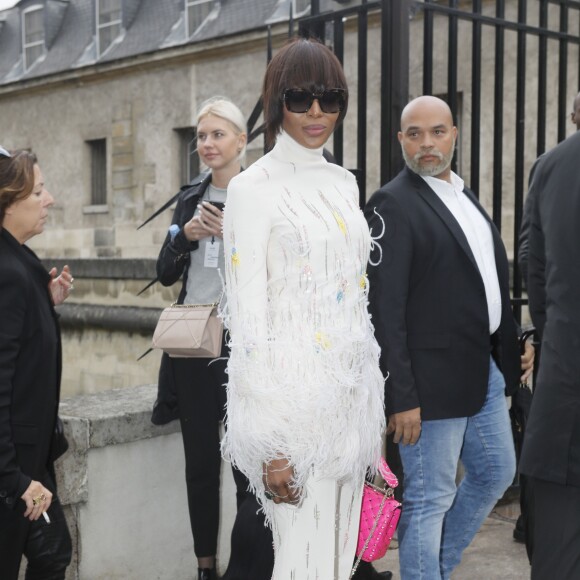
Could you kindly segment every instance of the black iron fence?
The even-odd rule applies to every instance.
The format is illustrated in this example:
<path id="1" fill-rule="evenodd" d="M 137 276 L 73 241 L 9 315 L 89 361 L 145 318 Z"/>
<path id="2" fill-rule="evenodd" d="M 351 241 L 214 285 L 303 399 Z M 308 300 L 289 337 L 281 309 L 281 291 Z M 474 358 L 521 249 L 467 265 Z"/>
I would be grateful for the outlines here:
<path id="1" fill-rule="evenodd" d="M 342 8 L 322 12 L 320 0 L 311 0 L 311 14 L 298 21 L 300 33 L 316 35 L 332 46 L 340 60 L 350 59 L 344 46 L 356 47 L 356 98 L 356 166 L 362 176 L 368 173 L 369 146 L 380 149 L 379 180 L 383 184 L 401 169 L 402 159 L 396 136 L 401 111 L 410 98 L 423 94 L 436 94 L 448 102 L 460 131 L 455 167 L 490 212 L 513 258 L 513 285 L 514 309 L 519 320 L 522 291 L 520 271 L 517 259 L 518 237 L 529 169 L 535 158 L 575 130 L 569 119 L 573 99 L 580 89 L 580 2 L 576 0 L 384 0 L 380 1 L 352 0 Z M 369 87 L 380 74 L 380 136 L 374 120 L 367 117 Z M 338 162 L 343 163 L 345 136 L 341 128 L 334 136 L 334 152 Z M 361 203 L 366 198 L 365 179 L 361 179 Z"/>

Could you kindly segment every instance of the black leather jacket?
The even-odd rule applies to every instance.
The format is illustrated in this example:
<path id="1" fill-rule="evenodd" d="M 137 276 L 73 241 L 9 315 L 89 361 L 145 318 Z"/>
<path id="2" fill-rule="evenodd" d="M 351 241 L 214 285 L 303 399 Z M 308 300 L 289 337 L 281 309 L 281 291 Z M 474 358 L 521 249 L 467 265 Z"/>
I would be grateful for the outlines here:
<path id="1" fill-rule="evenodd" d="M 197 241 L 189 242 L 183 232 L 183 226 L 192 218 L 199 203 L 211 181 L 211 171 L 197 176 L 189 185 L 182 187 L 171 223 L 179 226 L 180 230 L 173 240 L 168 234 L 161 248 L 156 267 L 158 279 L 165 286 L 171 286 L 182 277 L 182 286 L 177 302 L 182 305 L 185 298 L 190 261 L 190 252 L 197 249 L 199 245 Z M 179 418 L 178 402 L 174 380 L 174 372 L 172 361 L 167 354 L 163 353 L 159 372 L 157 399 L 153 408 L 151 420 L 155 425 L 162 425 Z"/>
<path id="2" fill-rule="evenodd" d="M 169 233 L 161 248 L 156 267 L 158 279 L 165 286 L 171 286 L 183 276 L 181 289 L 177 303 L 182 304 L 185 298 L 190 258 L 190 252 L 197 249 L 199 245 L 197 241 L 189 242 L 183 232 L 183 226 L 191 220 L 199 203 L 211 181 L 211 171 L 199 175 L 187 186 L 183 187 L 178 199 L 172 220 L 172 224 L 179 226 L 180 230 L 172 241 Z"/>

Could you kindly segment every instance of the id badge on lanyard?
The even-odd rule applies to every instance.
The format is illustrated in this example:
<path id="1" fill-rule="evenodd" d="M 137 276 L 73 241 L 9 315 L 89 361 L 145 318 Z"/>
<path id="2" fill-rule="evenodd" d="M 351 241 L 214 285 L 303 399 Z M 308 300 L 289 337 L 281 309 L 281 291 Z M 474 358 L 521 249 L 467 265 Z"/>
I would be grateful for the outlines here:
<path id="1" fill-rule="evenodd" d="M 204 263 L 204 267 L 209 268 L 217 268 L 219 265 L 219 260 L 220 242 L 218 242 L 213 237 L 211 241 L 206 242 L 205 247 Z"/>

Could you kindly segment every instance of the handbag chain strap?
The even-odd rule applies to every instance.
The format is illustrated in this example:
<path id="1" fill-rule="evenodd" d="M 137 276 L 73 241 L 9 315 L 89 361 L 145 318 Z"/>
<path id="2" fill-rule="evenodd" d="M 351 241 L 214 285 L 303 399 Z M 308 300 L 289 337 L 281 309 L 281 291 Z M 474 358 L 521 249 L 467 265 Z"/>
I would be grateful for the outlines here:
<path id="1" fill-rule="evenodd" d="M 363 555 L 367 549 L 371 539 L 377 527 L 385 505 L 387 499 L 393 495 L 393 490 L 385 486 L 383 498 L 380 505 L 378 512 L 373 523 L 373 526 L 365 541 L 364 545 L 362 549 L 358 555 L 357 559 L 353 567 L 350 575 L 348 580 L 351 580 L 356 572 L 361 561 Z"/>

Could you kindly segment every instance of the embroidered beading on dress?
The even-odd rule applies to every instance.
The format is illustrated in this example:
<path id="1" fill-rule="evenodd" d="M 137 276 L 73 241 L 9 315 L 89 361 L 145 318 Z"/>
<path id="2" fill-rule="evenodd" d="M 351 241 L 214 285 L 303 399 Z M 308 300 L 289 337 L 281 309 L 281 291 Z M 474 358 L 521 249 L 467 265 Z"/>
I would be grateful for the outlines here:
<path id="1" fill-rule="evenodd" d="M 223 314 L 229 332 L 231 353 L 228 368 L 228 429 L 222 445 L 223 453 L 247 475 L 268 516 L 273 504 L 263 500 L 262 463 L 287 456 L 295 468 L 295 485 L 302 489 L 314 465 L 323 477 L 358 480 L 368 467 L 378 465 L 385 420 L 383 404 L 384 381 L 378 366 L 379 350 L 367 310 L 368 283 L 366 269 L 371 243 L 368 226 L 358 206 L 358 191 L 353 175 L 323 159 L 321 149 L 307 150 L 282 132 L 272 151 L 230 182 L 224 225 L 224 240 L 226 256 L 227 306 Z"/>

